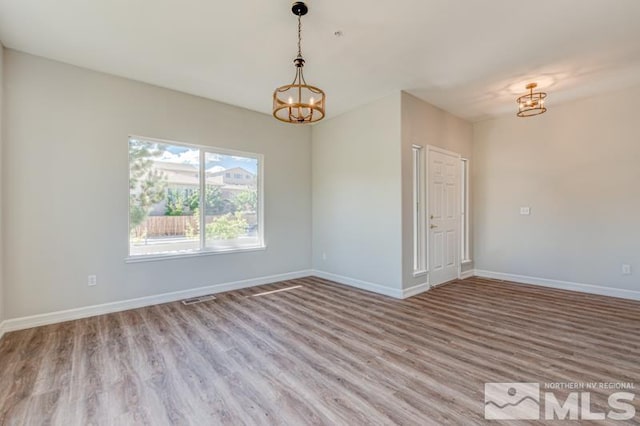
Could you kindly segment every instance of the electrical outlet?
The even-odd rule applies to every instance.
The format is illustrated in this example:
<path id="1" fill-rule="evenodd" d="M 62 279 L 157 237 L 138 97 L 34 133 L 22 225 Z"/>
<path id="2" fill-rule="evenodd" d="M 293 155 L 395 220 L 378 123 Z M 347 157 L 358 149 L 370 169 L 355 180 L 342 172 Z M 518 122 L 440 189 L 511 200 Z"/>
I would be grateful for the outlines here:
<path id="1" fill-rule="evenodd" d="M 89 275 L 88 278 L 88 283 L 87 281 L 88 286 L 96 286 L 97 284 L 97 276 L 95 275 Z"/>
<path id="2" fill-rule="evenodd" d="M 520 215 L 530 215 L 530 207 L 521 207 L 520 210 Z"/>
<path id="3" fill-rule="evenodd" d="M 325 261 L 327 260 L 327 256 L 325 252 L 323 252 L 322 255 L 322 260 Z"/>
<path id="4" fill-rule="evenodd" d="M 627 264 L 623 264 L 622 267 L 622 275 L 631 275 L 631 265 Z"/>

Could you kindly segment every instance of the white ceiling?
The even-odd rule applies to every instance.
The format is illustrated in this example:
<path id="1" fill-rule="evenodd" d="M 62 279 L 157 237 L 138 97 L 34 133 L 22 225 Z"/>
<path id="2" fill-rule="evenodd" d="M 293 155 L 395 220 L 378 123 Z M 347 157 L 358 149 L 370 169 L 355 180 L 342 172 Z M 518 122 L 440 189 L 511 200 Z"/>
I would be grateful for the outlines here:
<path id="1" fill-rule="evenodd" d="M 551 110 L 554 104 L 640 83 L 640 0 L 540 0 L 533 2 L 513 0 L 350 0 L 309 0 L 310 14 L 303 18 L 303 52 L 307 62 L 305 74 L 309 83 L 323 88 L 327 93 L 329 117 L 403 89 L 457 115 L 474 121 L 515 110 L 515 96 L 523 92 L 525 83 L 536 80 L 549 93 L 548 104 Z M 273 89 L 294 79 L 292 61 L 296 51 L 296 22 L 288 0 L 247 0 L 241 1 L 193 0 L 0 0 L 0 41 L 9 48 L 269 113 Z M 344 33 L 343 38 L 333 35 L 338 29 Z"/>

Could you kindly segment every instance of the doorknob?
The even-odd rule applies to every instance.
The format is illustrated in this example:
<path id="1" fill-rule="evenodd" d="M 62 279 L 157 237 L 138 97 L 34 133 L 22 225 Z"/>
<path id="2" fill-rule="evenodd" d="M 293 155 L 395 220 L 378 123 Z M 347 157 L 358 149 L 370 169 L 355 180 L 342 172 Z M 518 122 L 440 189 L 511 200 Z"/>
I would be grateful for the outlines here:
<path id="1" fill-rule="evenodd" d="M 439 226 L 432 224 L 430 226 L 431 229 L 436 228 Z"/>

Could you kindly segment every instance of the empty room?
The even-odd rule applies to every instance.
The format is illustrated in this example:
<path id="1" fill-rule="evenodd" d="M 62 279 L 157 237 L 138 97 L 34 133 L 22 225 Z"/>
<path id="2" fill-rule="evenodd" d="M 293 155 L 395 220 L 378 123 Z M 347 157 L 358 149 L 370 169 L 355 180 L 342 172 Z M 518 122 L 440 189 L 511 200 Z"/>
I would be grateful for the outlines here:
<path id="1" fill-rule="evenodd" d="M 640 2 L 636 0 L 496 0 L 304 1 L 0 0 L 0 425 L 327 425 L 640 424 L 640 118 Z"/>

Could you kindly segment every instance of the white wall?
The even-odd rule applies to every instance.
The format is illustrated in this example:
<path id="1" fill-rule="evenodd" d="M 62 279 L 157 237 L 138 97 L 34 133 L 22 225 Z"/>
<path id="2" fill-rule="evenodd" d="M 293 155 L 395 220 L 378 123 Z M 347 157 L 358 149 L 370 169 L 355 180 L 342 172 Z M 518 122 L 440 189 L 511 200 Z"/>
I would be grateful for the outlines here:
<path id="1" fill-rule="evenodd" d="M 311 253 L 311 158 L 310 129 L 281 124 L 269 116 L 176 92 L 51 61 L 6 49 L 4 68 L 5 89 L 3 159 L 4 281 L 7 318 L 12 318 L 276 274 L 309 269 Z M 128 247 L 128 134 L 229 148 L 265 154 L 265 187 L 266 251 L 219 255 L 132 264 L 125 264 Z M 87 274 L 97 274 L 97 287 L 87 287 Z"/>
<path id="2" fill-rule="evenodd" d="M 313 265 L 314 269 L 388 288 L 401 289 L 401 229 L 400 92 L 316 125 L 312 128 L 313 199 Z"/>
<path id="3" fill-rule="evenodd" d="M 4 273 L 3 264 L 3 245 L 2 240 L 3 228 L 2 211 L 4 205 L 2 201 L 2 188 L 4 179 L 3 170 L 3 160 L 2 156 L 4 135 L 3 130 L 3 107 L 4 67 L 3 68 L 4 60 L 4 47 L 0 42 L 0 325 L 4 319 L 5 312 L 4 305 L 4 284 L 3 277 Z M 0 336 L 2 335 L 2 331 L 0 328 Z"/>
<path id="4" fill-rule="evenodd" d="M 424 146 L 433 145 L 457 153 L 470 160 L 470 168 L 473 168 L 472 149 L 473 128 L 470 123 L 411 95 L 403 92 L 402 97 L 402 217 L 403 286 L 406 288 L 426 283 L 425 277 L 413 277 L 413 180 L 412 145 Z M 463 265 L 463 270 L 473 269 L 473 263 Z M 470 229 L 474 229 L 471 222 Z M 470 258 L 473 259 L 473 251 Z"/>
<path id="5" fill-rule="evenodd" d="M 43 59 L 6 49 L 0 63 L 1 114 L 0 191 L 3 237 L 0 280 L 0 320 L 110 302 L 312 268 L 372 285 L 393 295 L 424 280 L 412 277 L 412 187 L 411 144 L 434 145 L 472 159 L 473 264 L 469 268 L 640 291 L 640 254 L 638 248 L 640 199 L 640 124 L 633 115 L 640 88 L 553 107 L 543 116 L 525 120 L 510 116 L 472 125 L 406 93 L 398 93 L 309 128 L 279 124 L 272 117 L 200 98 Z M 265 155 L 266 251 L 130 264 L 124 262 L 127 252 L 127 136 L 131 134 L 255 152 Z M 621 263 L 633 265 L 633 276 L 620 275 Z M 97 287 L 86 286 L 87 274 L 98 275 Z M 532 216 L 519 216 L 519 206 L 531 206 Z"/>
<path id="6" fill-rule="evenodd" d="M 640 86 L 623 91 L 555 106 L 551 93 L 548 113 L 534 118 L 519 119 L 512 115 L 474 125 L 474 158 L 473 177 L 476 269 L 638 291 L 640 286 L 640 121 L 637 117 L 637 101 L 640 97 Z M 632 276 L 621 276 L 622 263 L 632 264 Z M 531 206 L 531 216 L 519 216 L 520 206 Z"/>

